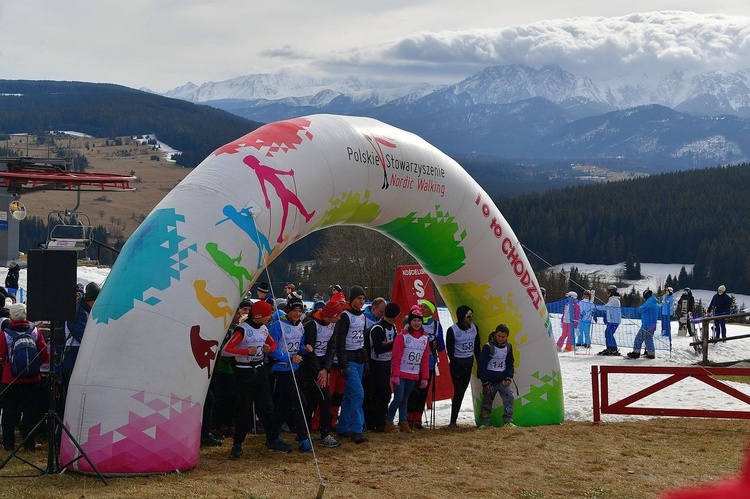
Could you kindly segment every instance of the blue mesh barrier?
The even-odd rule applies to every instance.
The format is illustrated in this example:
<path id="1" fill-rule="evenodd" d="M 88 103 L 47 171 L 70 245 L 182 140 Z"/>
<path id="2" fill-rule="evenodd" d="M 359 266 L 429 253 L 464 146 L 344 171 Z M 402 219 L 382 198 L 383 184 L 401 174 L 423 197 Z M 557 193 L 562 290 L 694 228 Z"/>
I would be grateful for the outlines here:
<path id="1" fill-rule="evenodd" d="M 614 335 L 619 349 L 628 351 L 633 349 L 635 337 L 640 329 L 641 323 L 640 314 L 637 308 L 625 307 L 620 307 L 622 318 L 621 322 Z M 608 307 L 602 304 L 596 304 L 591 323 L 590 333 L 591 345 L 597 345 L 606 346 L 605 337 L 605 321 L 606 311 Z M 558 300 L 560 301 L 546 303 L 552 325 L 554 340 L 558 340 L 562 333 L 562 321 L 563 309 L 567 300 Z M 654 336 L 654 346 L 656 350 L 671 351 L 671 342 L 669 337 L 661 336 L 661 321 L 657 321 L 656 330 Z M 576 329 L 573 343 L 579 343 L 578 331 Z M 674 324 L 671 329 L 675 333 L 677 328 Z"/>

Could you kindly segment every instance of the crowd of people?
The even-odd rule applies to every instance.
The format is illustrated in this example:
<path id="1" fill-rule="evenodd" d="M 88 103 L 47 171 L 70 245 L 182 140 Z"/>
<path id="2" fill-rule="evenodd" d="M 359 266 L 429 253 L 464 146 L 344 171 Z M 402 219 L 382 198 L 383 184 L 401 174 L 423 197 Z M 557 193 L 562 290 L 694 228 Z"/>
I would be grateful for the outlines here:
<path id="1" fill-rule="evenodd" d="M 591 291 L 584 290 L 581 301 L 575 291 L 570 291 L 565 294 L 561 318 L 561 333 L 556 342 L 558 352 L 571 351 L 575 347 L 590 348 L 591 340 L 590 334 L 592 321 L 602 317 L 605 325 L 605 348 L 597 355 L 610 356 L 621 356 L 615 334 L 622 321 L 620 295 L 615 285 L 609 285 L 606 289 L 607 300 L 602 304 L 593 304 Z M 675 304 L 674 288 L 666 286 L 659 301 L 650 288 L 642 292 L 643 302 L 637 309 L 641 322 L 633 343 L 633 350 L 627 353 L 628 359 L 655 359 L 654 337 L 657 333 L 657 325 L 661 323 L 661 335 L 671 341 L 671 320 L 676 314 L 680 322 L 680 329 L 691 335 L 695 334 L 693 324 L 695 301 L 690 288 L 685 288 L 681 296 Z M 713 340 L 726 339 L 725 319 L 720 316 L 731 313 L 732 299 L 726 293 L 726 287 L 721 284 L 706 310 L 706 316 L 715 316 Z"/>
<path id="2" fill-rule="evenodd" d="M 435 304 L 429 300 L 420 300 L 405 311 L 396 303 L 377 297 L 366 307 L 366 291 L 359 285 L 350 286 L 346 296 L 339 285 L 332 287 L 330 299 L 316 301 L 308 312 L 293 284 L 285 287 L 286 299 L 269 300 L 269 284 L 262 282 L 256 287 L 257 299 L 241 302 L 226 333 L 207 398 L 201 444 L 208 446 L 221 445 L 223 439 L 231 440 L 230 457 L 240 457 L 248 433 L 264 434 L 266 447 L 271 451 L 291 452 L 295 446 L 301 452 L 313 452 L 313 444 L 331 448 L 338 447 L 346 440 L 359 444 L 367 443 L 367 432 L 410 433 L 424 428 L 423 419 L 430 384 L 435 382 L 435 369 L 440 351 L 447 350 L 454 390 L 449 428 L 457 428 L 457 418 L 475 361 L 483 386 L 484 402 L 480 427 L 489 426 L 493 401 L 498 393 L 502 401 L 504 425 L 513 426 L 513 354 L 507 326 L 500 324 L 486 345 L 480 345 L 478 328 L 473 323 L 473 310 L 468 306 L 457 307 L 457 321 L 444 335 Z M 294 444 L 286 441 L 281 435 L 286 429 L 296 435 Z"/>
<path id="3" fill-rule="evenodd" d="M 346 296 L 340 285 L 332 286 L 329 300 L 318 300 L 308 311 L 293 283 L 285 286 L 285 298 L 273 299 L 268 283 L 258 283 L 256 299 L 244 298 L 236 310 L 218 354 L 204 406 L 201 437 L 202 446 L 220 446 L 224 439 L 231 439 L 230 457 L 241 457 L 247 434 L 263 434 L 268 450 L 290 452 L 294 447 L 280 436 L 284 430 L 295 434 L 295 447 L 302 452 L 313 452 L 313 444 L 332 448 L 341 446 L 345 439 L 359 445 L 368 441 L 367 432 L 408 433 L 426 428 L 423 421 L 430 387 L 434 382 L 439 353 L 445 351 L 450 362 L 449 371 L 454 387 L 449 428 L 457 428 L 457 419 L 475 362 L 484 391 L 480 427 L 488 426 L 494 397 L 499 394 L 503 409 L 502 423 L 512 427 L 514 359 L 507 326 L 499 324 L 485 345 L 480 344 L 478 327 L 473 323 L 474 311 L 464 304 L 456 310 L 457 323 L 444 331 L 434 302 L 424 299 L 404 310 L 396 303 L 377 297 L 367 305 L 366 291 L 359 285 L 350 286 Z M 31 435 L 32 428 L 48 410 L 49 382 L 55 381 L 56 407 L 62 418 L 68 387 L 89 316 L 100 289 L 95 282 L 78 286 L 75 319 L 47 325 L 28 322 L 25 304 L 15 302 L 13 288 L 0 288 L 6 304 L 0 312 L 4 341 L 0 341 L 2 431 L 4 450 L 12 451 L 20 441 L 25 451 L 33 451 L 45 434 Z M 28 347 L 25 367 L 19 368 L 22 349 L 18 345 L 25 341 Z M 6 284 L 17 284 L 17 269 L 11 266 Z M 50 359 L 54 361 L 56 377 L 49 374 Z"/>
<path id="4" fill-rule="evenodd" d="M 48 328 L 49 324 L 37 324 L 28 321 L 26 304 L 16 302 L 20 266 L 15 262 L 11 262 L 4 287 L 0 287 L 0 299 L 4 299 L 4 306 L 0 313 L 3 341 L 0 341 L 0 363 L 2 370 L 0 381 L 0 401 L 2 437 L 2 444 L 5 451 L 15 450 L 17 444 L 27 451 L 34 451 L 38 444 L 37 439 L 45 437 L 43 433 L 31 434 L 32 429 L 48 410 L 50 382 L 55 382 L 56 409 L 62 418 L 68 386 L 90 311 L 100 291 L 98 284 L 90 281 L 85 287 L 80 283 L 76 288 L 77 301 L 74 319 L 56 324 L 56 329 Z M 56 376 L 50 377 L 50 362 L 54 354 Z M 16 437 L 16 428 L 20 434 L 20 442 Z M 50 350 L 53 343 L 56 350 Z"/>
<path id="5" fill-rule="evenodd" d="M 502 410 L 502 425 L 513 426 L 513 381 L 515 360 L 508 327 L 500 323 L 482 345 L 471 306 L 461 305 L 455 311 L 456 323 L 444 331 L 434 303 L 423 299 L 402 311 L 399 304 L 377 297 L 366 307 L 366 291 L 358 285 L 349 287 L 347 296 L 340 285 L 333 285 L 327 302 L 319 292 L 309 312 L 294 284 L 286 284 L 283 298 L 273 298 L 269 284 L 261 281 L 256 288 L 257 299 L 245 298 L 239 305 L 228 328 L 216 362 L 204 406 L 201 446 L 220 446 L 224 439 L 231 439 L 230 457 L 240 457 L 247 434 L 264 434 L 267 449 L 288 453 L 294 447 L 280 436 L 284 430 L 293 432 L 298 451 L 312 452 L 314 442 L 323 447 L 339 447 L 346 438 L 357 445 L 368 441 L 366 432 L 405 433 L 422 430 L 426 404 L 441 351 L 447 354 L 453 390 L 449 428 L 456 428 L 459 413 L 476 361 L 477 375 L 483 385 L 479 427 L 489 426 L 493 403 L 499 394 Z M 5 307 L 0 312 L 4 341 L 0 341 L 2 432 L 5 451 L 15 449 L 17 428 L 26 451 L 36 448 L 32 427 L 47 411 L 50 355 L 55 355 L 57 409 L 62 415 L 68 386 L 91 309 L 100 291 L 96 282 L 78 286 L 75 319 L 59 323 L 53 331 L 28 322 L 25 304 L 15 302 L 19 266 L 11 265 L 0 295 Z M 580 301 L 575 291 L 567 292 L 561 318 L 562 333 L 557 341 L 558 351 L 572 350 L 573 345 L 590 348 L 592 320 L 604 319 L 606 348 L 598 355 L 620 355 L 615 334 L 622 320 L 619 290 L 613 285 L 606 288 L 606 304 L 593 304 L 591 291 L 585 290 Z M 671 318 L 675 313 L 688 319 L 681 323 L 690 331 L 695 301 L 687 287 L 676 303 L 672 288 L 666 287 L 659 301 L 650 289 L 643 292 L 643 303 L 639 308 L 641 323 L 628 359 L 655 358 L 654 337 L 660 320 L 662 336 L 671 337 Z M 714 339 L 727 338 L 723 316 L 731 311 L 732 301 L 722 284 L 705 312 L 716 316 Z M 54 335 L 55 351 L 48 349 L 50 335 Z M 26 354 L 26 365 L 18 361 Z"/>

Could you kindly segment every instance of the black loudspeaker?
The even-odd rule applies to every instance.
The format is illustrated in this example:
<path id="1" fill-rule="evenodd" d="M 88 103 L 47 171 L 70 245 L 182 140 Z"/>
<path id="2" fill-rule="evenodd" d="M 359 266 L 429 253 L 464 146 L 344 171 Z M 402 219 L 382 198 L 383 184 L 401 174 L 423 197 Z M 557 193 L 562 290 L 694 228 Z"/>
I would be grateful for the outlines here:
<path id="1" fill-rule="evenodd" d="M 77 262 L 77 252 L 66 250 L 29 250 L 27 262 L 27 314 L 28 320 L 39 321 L 58 321 L 75 320 L 76 304 Z"/>

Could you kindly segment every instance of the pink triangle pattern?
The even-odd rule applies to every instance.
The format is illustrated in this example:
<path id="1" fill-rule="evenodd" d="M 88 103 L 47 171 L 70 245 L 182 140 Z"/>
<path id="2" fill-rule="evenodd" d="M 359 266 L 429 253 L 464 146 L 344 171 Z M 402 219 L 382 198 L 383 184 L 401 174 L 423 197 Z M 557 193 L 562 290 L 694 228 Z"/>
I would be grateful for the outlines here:
<path id="1" fill-rule="evenodd" d="M 133 395 L 132 399 L 141 405 L 141 411 L 148 409 L 143 415 L 130 411 L 128 415 L 128 423 L 102 434 L 102 421 L 89 427 L 87 439 L 80 446 L 103 475 L 155 474 L 192 469 L 197 465 L 200 447 L 200 430 L 202 415 L 202 406 L 191 401 L 191 397 L 181 399 L 173 394 L 169 398 L 140 392 Z M 64 432 L 60 452 L 60 463 L 67 463 L 79 455 L 78 450 Z M 85 473 L 94 471 L 85 458 L 81 458 L 67 468 Z M 163 414 L 169 406 L 169 417 Z"/>

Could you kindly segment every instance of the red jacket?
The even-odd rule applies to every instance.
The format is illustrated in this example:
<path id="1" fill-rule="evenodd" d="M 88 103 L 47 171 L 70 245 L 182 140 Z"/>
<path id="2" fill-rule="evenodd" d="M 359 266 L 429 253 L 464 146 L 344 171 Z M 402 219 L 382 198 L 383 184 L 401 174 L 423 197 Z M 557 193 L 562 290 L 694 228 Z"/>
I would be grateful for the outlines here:
<path id="1" fill-rule="evenodd" d="M 5 384 L 16 383 L 29 383 L 41 381 L 41 375 L 39 374 L 33 377 L 14 379 L 10 365 L 7 361 L 10 338 L 3 330 L 2 335 L 2 341 L 0 341 L 0 362 L 3 366 L 2 376 L 0 381 Z M 45 339 L 38 328 L 34 327 L 32 334 L 32 338 L 36 334 L 36 346 L 40 356 L 41 364 L 48 364 L 50 360 L 50 356 Z M 8 327 L 8 329 L 19 332 L 26 332 L 33 326 L 27 321 L 12 321 Z"/>

